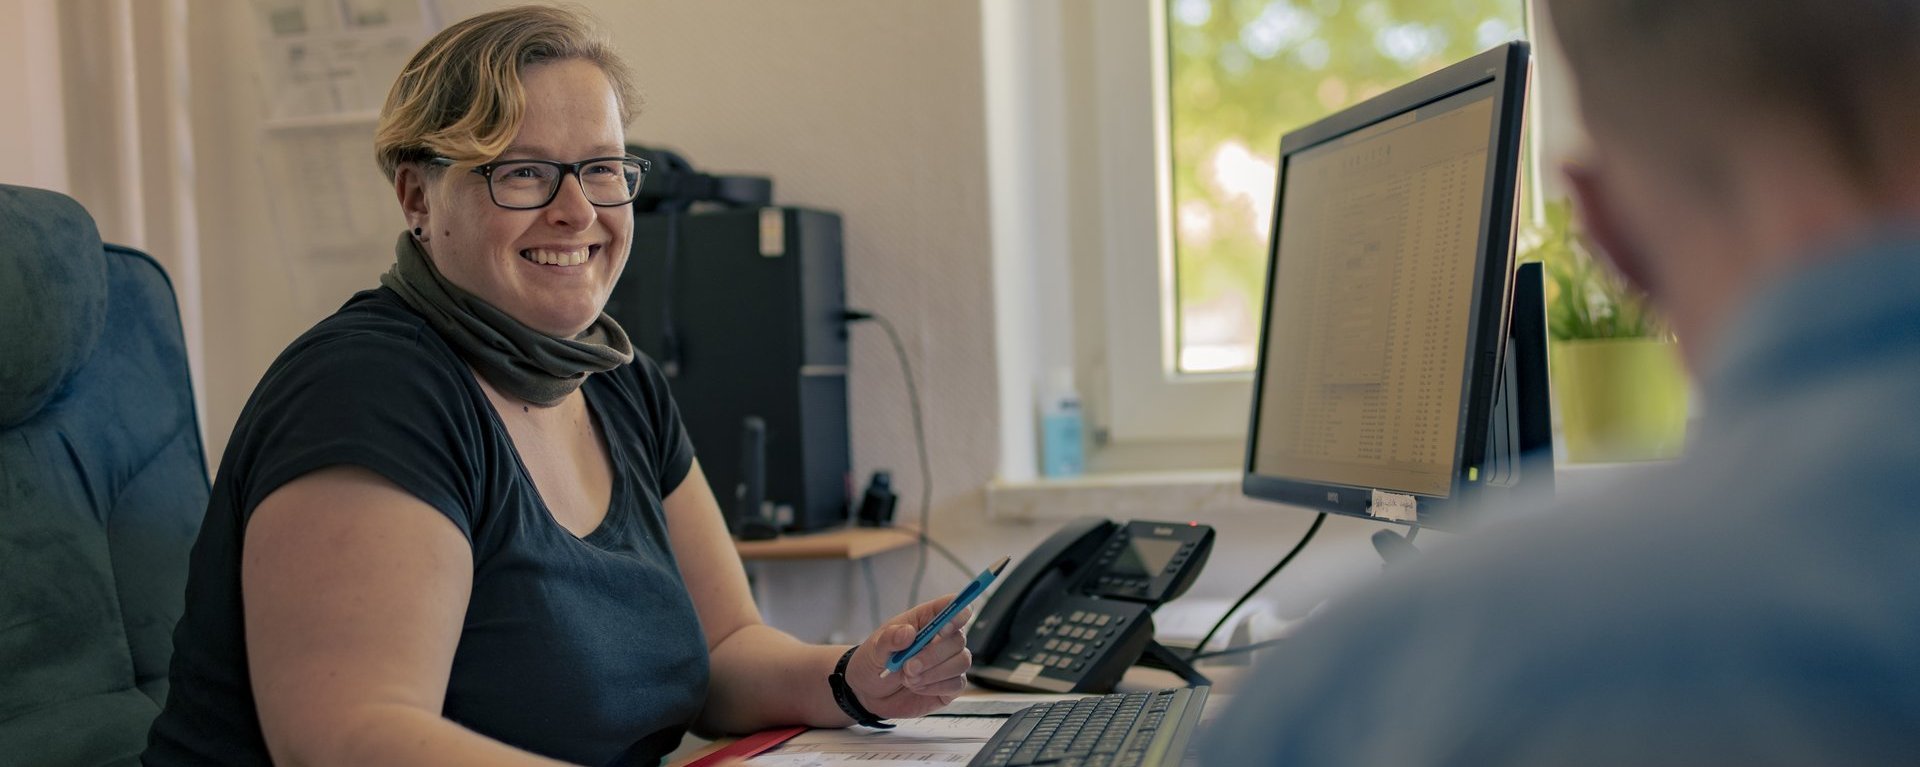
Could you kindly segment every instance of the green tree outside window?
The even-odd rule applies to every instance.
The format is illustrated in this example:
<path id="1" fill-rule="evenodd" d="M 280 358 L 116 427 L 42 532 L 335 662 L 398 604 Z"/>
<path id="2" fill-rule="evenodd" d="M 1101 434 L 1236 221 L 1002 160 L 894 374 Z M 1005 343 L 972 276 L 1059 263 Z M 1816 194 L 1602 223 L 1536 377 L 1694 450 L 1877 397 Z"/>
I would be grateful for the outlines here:
<path id="1" fill-rule="evenodd" d="M 1165 0 L 1167 17 L 1178 372 L 1185 374 L 1249 371 L 1254 364 L 1275 188 L 1278 143 L 1283 133 L 1491 47 L 1523 36 L 1523 0 Z"/>

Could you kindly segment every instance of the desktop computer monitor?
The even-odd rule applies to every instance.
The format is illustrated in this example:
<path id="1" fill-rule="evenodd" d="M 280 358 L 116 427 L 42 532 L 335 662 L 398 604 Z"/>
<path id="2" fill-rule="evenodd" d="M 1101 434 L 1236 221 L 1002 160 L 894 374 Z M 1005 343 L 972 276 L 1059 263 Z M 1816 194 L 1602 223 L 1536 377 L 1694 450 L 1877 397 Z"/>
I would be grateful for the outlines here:
<path id="1" fill-rule="evenodd" d="M 1260 347 L 1242 487 L 1249 497 L 1411 525 L 1445 527 L 1458 519 L 1463 500 L 1486 488 L 1551 483 L 1550 448 L 1545 467 L 1519 459 L 1550 447 L 1544 357 L 1544 316 L 1537 265 L 1516 273 L 1512 259 L 1529 54 L 1527 43 L 1513 42 L 1465 60 L 1283 136 Z"/>

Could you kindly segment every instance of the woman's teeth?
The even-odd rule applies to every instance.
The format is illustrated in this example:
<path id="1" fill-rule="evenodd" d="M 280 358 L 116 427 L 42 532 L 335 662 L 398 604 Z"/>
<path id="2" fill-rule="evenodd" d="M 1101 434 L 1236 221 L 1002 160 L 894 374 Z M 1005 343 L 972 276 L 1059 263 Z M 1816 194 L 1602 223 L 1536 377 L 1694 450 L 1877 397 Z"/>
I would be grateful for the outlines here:
<path id="1" fill-rule="evenodd" d="M 521 251 L 520 255 L 524 258 L 538 264 L 564 266 L 571 266 L 583 264 L 588 260 L 590 248 L 583 248 L 575 251 L 560 251 L 544 249 L 530 249 Z"/>

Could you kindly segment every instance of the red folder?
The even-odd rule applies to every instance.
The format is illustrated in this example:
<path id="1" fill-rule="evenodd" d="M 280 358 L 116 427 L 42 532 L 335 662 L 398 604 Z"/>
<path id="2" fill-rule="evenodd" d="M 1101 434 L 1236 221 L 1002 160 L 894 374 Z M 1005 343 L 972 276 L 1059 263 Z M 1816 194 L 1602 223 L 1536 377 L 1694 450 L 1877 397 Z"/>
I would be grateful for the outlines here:
<path id="1" fill-rule="evenodd" d="M 808 729 L 802 726 L 766 730 L 741 738 L 722 748 L 706 755 L 685 766 L 688 767 L 712 767 L 728 760 L 744 760 L 764 752 L 792 738 Z"/>

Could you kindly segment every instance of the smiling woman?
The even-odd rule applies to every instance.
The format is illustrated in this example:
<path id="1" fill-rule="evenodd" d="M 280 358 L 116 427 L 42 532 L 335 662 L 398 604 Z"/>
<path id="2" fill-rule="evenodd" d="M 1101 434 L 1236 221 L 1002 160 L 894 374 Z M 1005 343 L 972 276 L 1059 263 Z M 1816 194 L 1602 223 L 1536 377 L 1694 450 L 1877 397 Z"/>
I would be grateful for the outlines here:
<path id="1" fill-rule="evenodd" d="M 691 727 L 729 734 L 785 724 L 836 726 L 925 713 L 952 700 L 970 663 L 957 629 L 945 632 L 900 673 L 881 678 L 886 655 L 906 646 L 946 599 L 914 607 L 854 647 L 807 645 L 764 625 L 662 374 L 603 310 L 632 245 L 632 202 L 647 164 L 623 154 L 633 98 L 628 70 L 575 13 L 526 6 L 480 15 L 446 28 L 413 57 L 390 93 L 375 141 L 407 223 L 380 289 L 362 292 L 294 342 L 269 369 L 242 413 L 223 459 L 193 558 L 171 673 L 173 693 L 152 731 L 146 764 L 532 764 L 554 759 L 591 764 L 655 764 Z"/>

